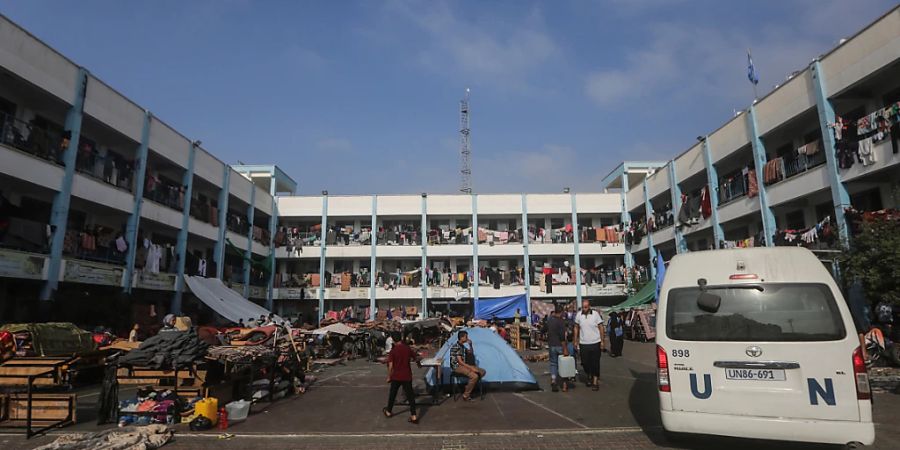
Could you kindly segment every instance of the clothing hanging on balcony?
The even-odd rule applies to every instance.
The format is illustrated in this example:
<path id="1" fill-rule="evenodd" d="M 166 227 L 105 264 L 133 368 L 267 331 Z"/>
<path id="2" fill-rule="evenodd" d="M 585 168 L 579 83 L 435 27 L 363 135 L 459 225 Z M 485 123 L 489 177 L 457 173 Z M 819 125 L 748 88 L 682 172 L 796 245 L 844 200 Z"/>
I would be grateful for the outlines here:
<path id="1" fill-rule="evenodd" d="M 754 170 L 748 170 L 747 176 L 748 182 L 748 197 L 752 198 L 756 197 L 759 193 L 758 181 Z"/>
<path id="2" fill-rule="evenodd" d="M 124 253 L 127 249 L 128 248 L 127 243 L 124 238 L 123 236 L 118 236 L 115 241 L 116 248 L 118 252 Z"/>
<path id="3" fill-rule="evenodd" d="M 818 139 L 797 148 L 797 155 L 805 155 L 810 156 L 815 154 L 819 152 L 821 148 L 821 143 Z"/>
<path id="4" fill-rule="evenodd" d="M 161 250 L 159 246 L 151 243 L 147 248 L 147 254 L 146 258 L 145 269 L 153 273 L 159 273 L 160 261 L 162 254 Z"/>
<path id="5" fill-rule="evenodd" d="M 701 201 L 700 210 L 703 218 L 708 219 L 712 214 L 711 198 L 710 198 L 708 186 L 704 186 L 701 190 Z"/>
<path id="6" fill-rule="evenodd" d="M 863 166 L 867 166 L 875 164 L 876 160 L 875 154 L 873 148 L 873 139 L 870 137 L 859 140 L 858 145 L 858 153 L 860 161 L 863 165 Z"/>
<path id="7" fill-rule="evenodd" d="M 779 181 L 783 178 L 783 161 L 781 157 L 777 157 L 767 162 L 764 167 L 764 184 L 770 184 Z"/>

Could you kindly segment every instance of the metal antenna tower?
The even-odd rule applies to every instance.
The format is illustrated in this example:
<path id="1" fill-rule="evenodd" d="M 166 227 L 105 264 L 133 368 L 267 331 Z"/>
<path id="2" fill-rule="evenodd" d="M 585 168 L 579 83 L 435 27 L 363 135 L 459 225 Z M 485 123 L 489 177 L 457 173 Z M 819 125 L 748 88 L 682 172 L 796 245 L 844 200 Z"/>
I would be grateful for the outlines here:
<path id="1" fill-rule="evenodd" d="M 468 194 L 472 194 L 471 165 L 470 130 L 469 127 L 469 108 L 468 104 L 470 89 L 466 87 L 466 91 L 464 99 L 460 101 L 460 148 L 461 167 L 460 169 L 461 181 L 460 192 Z"/>

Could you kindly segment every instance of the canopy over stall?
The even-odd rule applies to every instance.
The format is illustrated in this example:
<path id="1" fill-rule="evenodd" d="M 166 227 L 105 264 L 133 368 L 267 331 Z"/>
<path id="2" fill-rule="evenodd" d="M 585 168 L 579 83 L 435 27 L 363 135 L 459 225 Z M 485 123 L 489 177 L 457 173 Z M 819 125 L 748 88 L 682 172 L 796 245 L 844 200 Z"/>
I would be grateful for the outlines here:
<path id="1" fill-rule="evenodd" d="M 517 310 L 523 318 L 527 315 L 528 307 L 527 299 L 525 294 L 522 294 L 513 296 L 495 298 L 479 299 L 475 299 L 474 312 L 475 319 L 484 320 L 489 320 L 494 318 L 501 319 L 513 319 Z"/>
<path id="2" fill-rule="evenodd" d="M 656 293 L 656 282 L 648 282 L 636 293 L 621 303 L 613 306 L 608 309 L 607 312 L 626 310 L 638 307 L 650 303 L 654 300 Z"/>

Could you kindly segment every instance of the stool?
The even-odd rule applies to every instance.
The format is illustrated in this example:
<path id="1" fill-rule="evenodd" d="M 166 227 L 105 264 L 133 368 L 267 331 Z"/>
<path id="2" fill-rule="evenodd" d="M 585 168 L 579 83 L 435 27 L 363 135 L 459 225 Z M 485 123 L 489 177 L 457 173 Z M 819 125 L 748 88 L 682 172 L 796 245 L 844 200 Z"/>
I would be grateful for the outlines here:
<path id="1" fill-rule="evenodd" d="M 451 373 L 451 377 L 450 381 L 451 391 L 454 401 L 457 401 L 460 396 L 464 393 L 464 387 L 469 379 L 468 377 L 460 374 Z M 476 389 L 478 390 L 480 398 L 483 400 L 485 396 L 485 392 L 483 379 L 479 379 L 476 385 Z M 463 391 L 458 391 L 462 387 Z"/>

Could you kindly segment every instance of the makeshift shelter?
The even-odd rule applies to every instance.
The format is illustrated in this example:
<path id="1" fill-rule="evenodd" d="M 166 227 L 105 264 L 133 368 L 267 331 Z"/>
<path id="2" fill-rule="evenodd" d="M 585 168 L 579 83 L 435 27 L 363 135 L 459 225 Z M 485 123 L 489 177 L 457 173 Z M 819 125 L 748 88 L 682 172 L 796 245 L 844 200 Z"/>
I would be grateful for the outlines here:
<path id="1" fill-rule="evenodd" d="M 486 375 L 483 381 L 492 389 L 498 388 L 516 390 L 538 390 L 539 386 L 535 378 L 519 355 L 498 335 L 486 328 L 467 328 L 468 335 L 473 344 L 476 365 L 486 370 Z M 440 385 L 445 386 L 450 386 L 452 374 L 450 364 L 450 349 L 457 341 L 458 334 L 454 333 L 448 341 L 444 344 L 435 357 L 441 360 L 441 374 Z M 430 368 L 425 375 L 426 383 L 430 386 L 435 386 L 435 368 Z"/>
<path id="2" fill-rule="evenodd" d="M 480 298 L 475 300 L 474 305 L 474 315 L 476 320 L 489 320 L 493 318 L 502 319 L 510 319 L 514 318 L 517 308 L 524 321 L 528 313 L 528 306 L 526 294 L 522 294 L 513 296 L 494 298 Z"/>
<path id="3" fill-rule="evenodd" d="M 648 282 L 636 293 L 621 303 L 613 306 L 606 311 L 608 312 L 621 311 L 635 308 L 650 303 L 654 300 L 656 293 L 656 282 Z"/>
<path id="4" fill-rule="evenodd" d="M 248 300 L 227 286 L 217 278 L 207 278 L 196 276 L 184 276 L 188 286 L 195 296 L 221 316 L 230 321 L 237 322 L 242 319 L 255 318 L 263 315 L 268 316 L 270 311 Z M 281 321 L 281 317 L 276 317 L 275 321 Z"/>
<path id="5" fill-rule="evenodd" d="M 333 324 L 319 328 L 311 332 L 312 334 L 317 335 L 323 335 L 331 333 L 342 335 L 348 335 L 352 333 L 355 329 L 349 326 L 342 323 L 335 323 Z"/>

